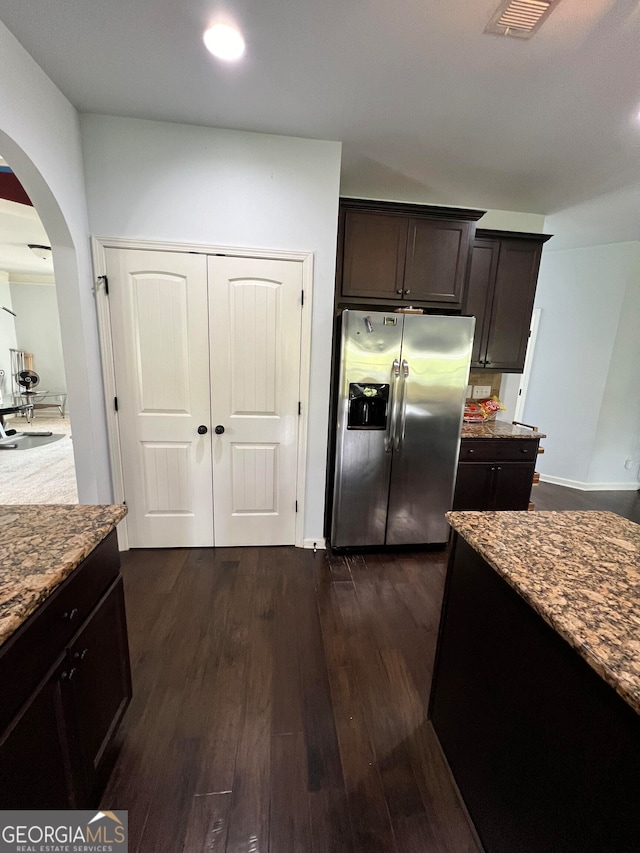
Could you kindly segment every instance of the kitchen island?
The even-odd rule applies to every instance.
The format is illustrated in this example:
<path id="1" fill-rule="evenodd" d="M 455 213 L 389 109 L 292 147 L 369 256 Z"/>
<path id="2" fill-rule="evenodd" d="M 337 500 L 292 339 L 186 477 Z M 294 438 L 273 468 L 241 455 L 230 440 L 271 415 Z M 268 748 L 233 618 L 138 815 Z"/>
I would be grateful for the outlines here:
<path id="1" fill-rule="evenodd" d="M 640 527 L 609 512 L 533 512 L 452 512 L 447 516 L 455 532 L 446 585 L 430 705 L 430 717 L 452 772 L 487 853 L 558 851 L 562 853 L 627 853 L 638 848 L 640 833 L 640 572 Z"/>
<path id="2" fill-rule="evenodd" d="M 532 429 L 498 420 L 490 420 L 480 423 L 462 423 L 459 461 L 453 503 L 453 510 L 527 510 L 529 506 L 540 440 L 547 436 Z"/>
<path id="3" fill-rule="evenodd" d="M 106 764 L 106 752 L 131 697 L 131 687 L 123 591 L 115 527 L 126 513 L 126 506 L 14 505 L 0 508 L 0 734 L 0 808 L 74 808 L 94 806 Z"/>

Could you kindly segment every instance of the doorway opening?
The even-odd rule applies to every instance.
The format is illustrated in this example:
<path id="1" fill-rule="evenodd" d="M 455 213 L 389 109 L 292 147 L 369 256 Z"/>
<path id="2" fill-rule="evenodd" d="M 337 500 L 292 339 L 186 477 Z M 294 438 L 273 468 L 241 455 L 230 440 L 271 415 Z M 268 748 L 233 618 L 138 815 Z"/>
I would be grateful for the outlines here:
<path id="1" fill-rule="evenodd" d="M 78 503 L 78 497 L 58 308 L 55 276 L 49 237 L 33 204 L 8 162 L 0 156 L 0 408 L 4 425 L 0 432 L 0 501 L 5 504 L 54 503 Z"/>

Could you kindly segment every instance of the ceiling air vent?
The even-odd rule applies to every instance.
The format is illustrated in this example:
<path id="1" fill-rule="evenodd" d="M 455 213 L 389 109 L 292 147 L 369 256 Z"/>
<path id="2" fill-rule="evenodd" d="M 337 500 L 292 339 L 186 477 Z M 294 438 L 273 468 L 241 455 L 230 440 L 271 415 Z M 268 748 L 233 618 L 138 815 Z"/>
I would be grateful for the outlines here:
<path id="1" fill-rule="evenodd" d="M 551 12 L 558 4 L 560 0 L 505 0 L 499 7 L 483 32 L 494 34 L 504 35 L 522 39 L 531 38 Z"/>

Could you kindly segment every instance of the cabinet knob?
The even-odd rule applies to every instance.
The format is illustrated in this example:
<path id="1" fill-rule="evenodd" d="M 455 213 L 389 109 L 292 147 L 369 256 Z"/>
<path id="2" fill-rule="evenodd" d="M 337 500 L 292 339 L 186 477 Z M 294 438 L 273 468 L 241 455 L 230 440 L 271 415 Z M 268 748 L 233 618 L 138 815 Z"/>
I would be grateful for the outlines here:
<path id="1" fill-rule="evenodd" d="M 475 452 L 474 449 L 469 449 L 468 452 L 469 454 L 473 454 Z"/>
<path id="2" fill-rule="evenodd" d="M 520 448 L 521 452 L 525 454 L 528 453 L 528 449 L 524 448 Z"/>
<path id="3" fill-rule="evenodd" d="M 63 618 L 68 620 L 70 621 L 74 620 L 78 612 L 78 608 L 73 608 L 69 611 L 67 611 L 63 614 Z"/>
<path id="4" fill-rule="evenodd" d="M 82 661 L 86 656 L 88 652 L 88 648 L 84 648 L 81 652 L 75 652 L 72 659 Z"/>
<path id="5" fill-rule="evenodd" d="M 402 289 L 397 289 L 396 292 L 397 294 L 402 295 L 403 291 Z"/>
<path id="6" fill-rule="evenodd" d="M 208 429 L 206 425 L 199 425 L 197 429 L 198 434 L 203 435 L 205 435 L 208 431 Z"/>
<path id="7" fill-rule="evenodd" d="M 217 425 L 214 430 L 217 435 L 219 435 L 224 434 L 225 430 L 224 426 L 222 425 Z"/>
<path id="8" fill-rule="evenodd" d="M 411 293 L 411 289 L 407 289 L 404 291 L 405 295 L 407 295 Z"/>

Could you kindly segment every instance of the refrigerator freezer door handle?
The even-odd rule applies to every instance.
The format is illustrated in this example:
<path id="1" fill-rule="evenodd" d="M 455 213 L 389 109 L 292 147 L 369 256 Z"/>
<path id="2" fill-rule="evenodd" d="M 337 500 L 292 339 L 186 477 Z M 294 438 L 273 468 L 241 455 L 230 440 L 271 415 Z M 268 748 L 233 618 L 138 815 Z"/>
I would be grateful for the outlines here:
<path id="1" fill-rule="evenodd" d="M 390 389 L 389 412 L 387 422 L 387 433 L 385 437 L 384 447 L 386 453 L 391 453 L 394 446 L 396 429 L 395 431 L 396 410 L 397 390 L 396 386 L 400 376 L 400 363 L 398 359 L 394 359 L 392 363 L 391 374 Z"/>
<path id="2" fill-rule="evenodd" d="M 409 362 L 403 358 L 401 366 L 401 376 L 402 382 L 400 394 L 399 413 L 400 424 L 395 436 L 395 449 L 399 452 L 405 435 L 406 419 L 406 390 L 407 380 L 409 376 Z"/>

